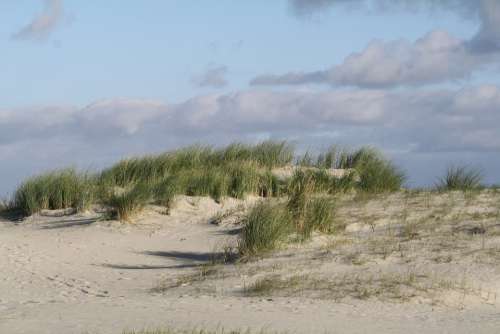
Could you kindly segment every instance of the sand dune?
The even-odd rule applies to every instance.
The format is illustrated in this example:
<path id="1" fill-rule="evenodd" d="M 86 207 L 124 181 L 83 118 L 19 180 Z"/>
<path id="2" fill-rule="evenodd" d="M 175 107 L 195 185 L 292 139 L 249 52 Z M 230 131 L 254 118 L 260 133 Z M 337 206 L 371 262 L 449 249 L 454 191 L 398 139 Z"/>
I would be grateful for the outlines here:
<path id="1" fill-rule="evenodd" d="M 261 260 L 242 263 L 212 264 L 214 257 L 227 246 L 235 245 L 238 227 L 235 216 L 258 199 L 252 197 L 246 201 L 226 200 L 219 204 L 207 198 L 180 197 L 170 216 L 163 215 L 160 208 L 151 207 L 133 224 L 96 220 L 98 213 L 62 216 L 55 212 L 44 212 L 17 224 L 4 220 L 0 224 L 0 333 L 119 333 L 123 330 L 171 326 L 182 328 L 195 326 L 286 330 L 301 333 L 496 333 L 500 327 L 499 307 L 497 295 L 500 291 L 500 226 L 500 195 L 492 190 L 471 196 L 461 194 L 401 193 L 373 198 L 344 198 L 338 202 L 337 219 L 347 225 L 346 232 L 333 236 L 316 236 L 311 243 L 293 245 Z M 211 224 L 211 218 L 219 212 L 230 212 L 219 224 Z M 263 289 L 259 282 L 269 283 Z"/>

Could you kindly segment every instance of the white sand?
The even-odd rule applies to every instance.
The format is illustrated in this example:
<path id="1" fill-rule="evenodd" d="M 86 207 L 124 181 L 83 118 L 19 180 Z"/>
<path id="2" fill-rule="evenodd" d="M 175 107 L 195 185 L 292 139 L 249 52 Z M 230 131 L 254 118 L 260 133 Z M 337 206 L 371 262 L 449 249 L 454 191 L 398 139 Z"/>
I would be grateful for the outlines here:
<path id="1" fill-rule="evenodd" d="M 498 199 L 488 195 L 467 206 L 461 197 L 453 202 L 454 206 L 442 211 L 449 199 L 432 199 L 426 204 L 427 198 L 403 199 L 399 196 L 377 201 L 346 203 L 339 211 L 340 219 L 344 219 L 353 232 L 330 239 L 320 238 L 305 246 L 294 246 L 267 259 L 249 264 L 228 265 L 218 269 L 223 273 L 202 282 L 190 282 L 161 294 L 149 291 L 163 281 L 172 282 L 196 270 L 197 265 L 208 261 L 211 253 L 235 241 L 234 233 L 227 233 L 237 228 L 229 224 L 214 225 L 207 223 L 216 212 L 233 208 L 242 203 L 228 201 L 223 207 L 208 199 L 182 199 L 170 217 L 151 210 L 133 225 L 122 225 L 116 222 L 85 223 L 89 216 L 49 217 L 36 216 L 17 226 L 5 221 L 0 222 L 0 333 L 77 333 L 120 333 L 125 329 L 152 328 L 169 325 L 181 328 L 197 326 L 287 330 L 297 333 L 498 333 L 500 329 L 500 311 L 496 295 L 500 290 L 500 256 L 496 255 L 499 244 L 495 228 L 499 217 L 486 214 L 495 209 Z M 276 292 L 264 297 L 245 297 L 241 292 L 244 286 L 266 275 L 290 275 L 294 273 L 316 273 L 330 278 L 353 273 L 361 277 L 376 276 L 381 273 L 409 271 L 436 275 L 435 282 L 449 279 L 449 286 L 418 292 L 407 300 L 390 300 L 382 294 L 362 300 L 348 296 L 339 300 L 323 298 L 313 291 L 297 293 Z M 383 242 L 388 226 L 396 226 L 397 217 L 405 206 L 414 214 L 409 219 L 431 212 L 442 215 L 448 223 L 432 227 L 418 228 L 418 239 L 403 242 L 391 233 L 393 239 Z M 460 228 L 479 226 L 488 227 L 487 237 L 458 232 Z M 481 217 L 456 214 L 471 210 L 485 214 Z M 425 239 L 430 229 L 441 236 L 434 239 Z M 446 228 L 454 231 L 450 240 L 446 236 Z M 384 245 L 392 248 L 384 253 Z"/>

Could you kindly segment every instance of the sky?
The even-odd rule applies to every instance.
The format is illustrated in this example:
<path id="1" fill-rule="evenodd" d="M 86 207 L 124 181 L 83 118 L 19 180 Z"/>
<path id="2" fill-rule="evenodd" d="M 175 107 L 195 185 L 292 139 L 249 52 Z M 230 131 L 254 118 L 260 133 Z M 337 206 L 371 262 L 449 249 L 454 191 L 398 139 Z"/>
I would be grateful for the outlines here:
<path id="1" fill-rule="evenodd" d="M 71 166 L 90 171 L 105 167 L 125 157 L 164 151 L 192 144 L 224 145 L 232 141 L 255 142 L 270 139 L 286 139 L 297 144 L 299 151 L 322 149 L 337 144 L 352 148 L 367 145 L 378 147 L 408 173 L 408 186 L 431 186 L 449 165 L 466 164 L 481 169 L 488 183 L 500 183 L 500 0 L 256 0 L 252 1 L 152 0 L 144 1 L 122 0 L 2 0 L 0 9 L 0 197 L 9 195 L 24 178 L 52 169 Z"/>

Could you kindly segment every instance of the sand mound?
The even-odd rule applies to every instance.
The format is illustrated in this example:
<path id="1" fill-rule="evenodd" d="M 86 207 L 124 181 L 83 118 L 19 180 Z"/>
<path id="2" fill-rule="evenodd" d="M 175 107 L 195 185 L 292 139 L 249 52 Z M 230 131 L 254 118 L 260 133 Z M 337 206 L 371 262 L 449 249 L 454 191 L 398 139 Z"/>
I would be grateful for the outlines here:
<path id="1" fill-rule="evenodd" d="M 98 212 L 64 215 L 71 212 L 43 212 L 19 224 L 0 221 L 0 333 L 120 333 L 124 329 L 152 328 L 169 325 L 185 328 L 195 326 L 286 330 L 299 333 L 444 333 L 497 333 L 500 325 L 497 295 L 500 290 L 500 227 L 500 193 L 487 191 L 475 194 L 401 193 L 373 198 L 345 197 L 338 199 L 336 219 L 348 227 L 346 232 L 333 236 L 317 236 L 309 243 L 297 244 L 259 260 L 246 263 L 218 263 L 227 246 L 235 246 L 240 226 L 233 224 L 239 214 L 259 198 L 250 198 L 245 201 L 229 199 L 219 203 L 207 198 L 179 197 L 170 215 L 163 214 L 161 207 L 150 206 L 132 225 L 100 220 Z M 214 217 L 223 217 L 215 224 Z"/>

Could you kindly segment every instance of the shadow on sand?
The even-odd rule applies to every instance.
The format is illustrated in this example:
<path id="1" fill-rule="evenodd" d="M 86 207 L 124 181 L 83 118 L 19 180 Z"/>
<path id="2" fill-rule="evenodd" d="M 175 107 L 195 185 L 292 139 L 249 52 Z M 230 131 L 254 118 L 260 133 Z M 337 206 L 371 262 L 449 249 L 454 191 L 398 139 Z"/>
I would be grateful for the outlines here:
<path id="1" fill-rule="evenodd" d="M 228 263 L 233 262 L 237 257 L 233 254 L 229 254 L 225 252 L 191 252 L 169 251 L 147 251 L 139 253 L 140 254 L 151 256 L 160 257 L 180 262 L 179 264 L 165 265 L 139 265 L 117 264 L 102 264 L 101 266 L 114 269 L 127 270 L 147 270 L 170 269 L 196 268 L 209 263 Z"/>
<path id="2" fill-rule="evenodd" d="M 80 226 L 88 226 L 96 222 L 97 222 L 98 218 L 92 218 L 90 219 L 80 219 L 68 220 L 53 222 L 47 223 L 43 225 L 40 226 L 41 229 L 56 229 L 73 227 Z"/>
<path id="3" fill-rule="evenodd" d="M 171 269 L 175 269 L 192 268 L 199 267 L 200 264 L 185 264 L 175 265 L 165 266 L 157 265 L 159 266 L 149 265 L 136 265 L 116 264 L 103 264 L 100 266 L 113 269 L 126 270 L 150 270 Z"/>

